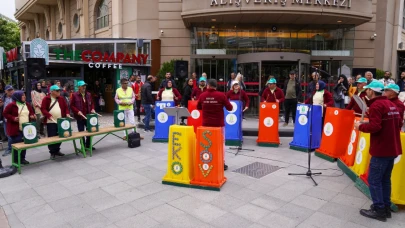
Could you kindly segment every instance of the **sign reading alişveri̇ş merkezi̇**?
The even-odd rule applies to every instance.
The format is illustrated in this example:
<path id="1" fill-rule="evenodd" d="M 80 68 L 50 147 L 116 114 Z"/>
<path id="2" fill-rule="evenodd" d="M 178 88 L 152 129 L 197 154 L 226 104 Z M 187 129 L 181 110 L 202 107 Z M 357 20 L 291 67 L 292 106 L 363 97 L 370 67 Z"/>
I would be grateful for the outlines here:
<path id="1" fill-rule="evenodd" d="M 351 8 L 351 4 L 352 0 L 208 0 L 211 2 L 211 6 L 231 5 L 235 5 L 236 7 L 240 7 L 241 5 L 246 3 L 247 4 L 251 3 L 256 4 L 263 4 L 274 5 L 287 6 L 288 2 L 289 2 L 293 5 L 308 5 L 323 6 L 327 6 L 345 8 Z"/>
<path id="2" fill-rule="evenodd" d="M 148 56 L 150 55 L 144 54 L 137 54 L 139 55 L 131 54 L 126 54 L 119 52 L 113 53 L 115 52 L 107 52 L 103 53 L 100 51 L 92 51 L 88 50 L 80 51 L 79 50 L 73 51 L 69 51 L 60 49 L 56 49 L 53 51 L 56 56 L 56 60 L 62 60 L 80 61 L 87 62 L 90 68 L 105 68 L 122 69 L 122 63 L 135 64 L 143 65 L 147 64 Z"/>

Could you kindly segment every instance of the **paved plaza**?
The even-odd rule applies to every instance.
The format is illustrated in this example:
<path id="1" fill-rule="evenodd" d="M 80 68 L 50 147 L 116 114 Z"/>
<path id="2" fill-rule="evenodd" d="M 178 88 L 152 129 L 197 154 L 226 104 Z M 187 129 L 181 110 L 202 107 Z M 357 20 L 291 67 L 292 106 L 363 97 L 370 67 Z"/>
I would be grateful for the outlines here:
<path id="1" fill-rule="evenodd" d="M 354 183 L 338 169 L 336 163 L 330 163 L 314 156 L 312 164 L 316 171 L 324 172 L 322 176 L 315 177 L 319 184 L 316 188 L 310 179 L 305 177 L 287 176 L 289 172 L 306 172 L 307 154 L 291 150 L 287 147 L 292 138 L 281 138 L 282 144 L 280 148 L 265 148 L 255 146 L 256 137 L 245 137 L 245 148 L 255 149 L 254 153 L 245 151 L 236 156 L 234 150 L 227 150 L 226 159 L 229 169 L 224 175 L 229 179 L 219 192 L 162 185 L 161 181 L 166 171 L 167 151 L 167 144 L 151 142 L 152 133 L 147 133 L 140 148 L 130 149 L 125 142 L 113 136 L 108 136 L 97 145 L 93 157 L 84 158 L 80 156 L 70 155 L 58 160 L 42 162 L 24 167 L 21 175 L 16 174 L 8 178 L 0 179 L 0 227 L 7 227 L 7 221 L 11 228 L 94 227 L 112 228 L 125 227 L 163 227 L 168 228 L 183 227 L 260 228 L 269 227 L 282 228 L 295 227 L 304 228 L 317 227 L 358 228 L 362 227 L 379 228 L 396 228 L 405 227 L 405 211 L 394 213 L 393 218 L 384 223 L 362 217 L 359 213 L 359 209 L 368 208 L 371 203 L 363 194 L 354 187 Z M 232 171 L 255 162 L 267 164 L 281 168 L 276 171 L 259 179 L 253 178 Z M 46 147 L 27 151 L 27 160 L 33 162 L 48 159 L 49 155 Z M 73 143 L 63 143 L 62 153 L 69 153 L 73 151 Z M 10 164 L 10 156 L 2 158 L 5 165 Z M 109 121 L 99 121 L 104 125 Z"/>

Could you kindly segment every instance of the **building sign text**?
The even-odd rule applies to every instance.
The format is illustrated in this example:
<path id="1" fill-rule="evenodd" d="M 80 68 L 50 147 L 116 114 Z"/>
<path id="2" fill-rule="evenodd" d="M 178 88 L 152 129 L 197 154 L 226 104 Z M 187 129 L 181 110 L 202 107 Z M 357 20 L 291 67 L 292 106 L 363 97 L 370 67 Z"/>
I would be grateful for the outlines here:
<path id="1" fill-rule="evenodd" d="M 242 4 L 247 4 L 251 3 L 256 4 L 263 4 L 274 5 L 287 6 L 288 2 L 290 2 L 292 6 L 293 5 L 308 5 L 323 6 L 327 6 L 345 8 L 351 8 L 351 4 L 352 0 L 210 0 L 212 6 L 234 5 L 239 8 Z"/>

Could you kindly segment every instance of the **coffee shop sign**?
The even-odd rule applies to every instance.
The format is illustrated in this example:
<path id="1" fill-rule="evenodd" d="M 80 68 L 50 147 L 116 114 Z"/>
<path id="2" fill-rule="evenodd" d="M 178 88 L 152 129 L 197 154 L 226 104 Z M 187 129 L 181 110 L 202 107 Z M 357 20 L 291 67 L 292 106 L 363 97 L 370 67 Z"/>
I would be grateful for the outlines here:
<path id="1" fill-rule="evenodd" d="M 309 5 L 324 6 L 328 6 L 346 8 L 351 8 L 351 4 L 352 0 L 210 0 L 211 2 L 211 6 L 231 5 L 235 5 L 236 7 L 240 7 L 245 1 L 247 5 L 248 4 L 252 2 L 254 4 L 265 4 L 276 5 L 278 4 L 282 6 L 286 6 L 290 1 L 292 5 L 300 4 L 298 5 Z"/>

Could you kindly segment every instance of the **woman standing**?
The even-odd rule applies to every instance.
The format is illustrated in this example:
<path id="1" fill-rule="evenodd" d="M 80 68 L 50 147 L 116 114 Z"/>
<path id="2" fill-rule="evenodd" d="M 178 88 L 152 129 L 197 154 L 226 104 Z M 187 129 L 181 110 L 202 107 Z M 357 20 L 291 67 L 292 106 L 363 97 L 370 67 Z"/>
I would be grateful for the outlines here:
<path id="1" fill-rule="evenodd" d="M 181 101 L 181 106 L 187 108 L 188 108 L 188 101 L 192 99 L 191 98 L 192 91 L 194 87 L 194 79 L 192 78 L 188 78 L 187 81 L 184 86 L 184 90 L 183 95 Z M 184 120 L 187 118 L 185 117 L 181 117 L 181 124 L 179 125 L 185 125 Z"/>
<path id="2" fill-rule="evenodd" d="M 46 95 L 43 91 L 42 88 L 41 83 L 39 82 L 37 82 L 34 89 L 31 93 L 32 102 L 33 104 L 36 116 L 37 124 L 37 130 L 42 137 L 45 137 L 44 128 L 44 123 L 42 123 L 42 116 L 41 107 L 42 101 Z"/>
<path id="3" fill-rule="evenodd" d="M 26 94 L 22 91 L 16 91 L 12 96 L 13 102 L 8 105 L 5 109 L 3 114 L 7 121 L 7 133 L 11 138 L 12 144 L 16 143 L 23 142 L 22 123 L 26 123 L 36 119 L 34 112 L 30 104 L 26 102 Z M 30 163 L 25 159 L 26 155 L 26 150 L 21 151 L 21 164 L 26 165 Z M 18 162 L 18 153 L 14 153 L 14 159 L 13 157 L 14 162 Z"/>
<path id="4" fill-rule="evenodd" d="M 176 106 L 178 105 L 178 104 L 181 100 L 181 96 L 177 89 L 172 87 L 173 86 L 171 81 L 169 80 L 168 80 L 165 88 L 160 89 L 157 96 L 157 100 L 162 101 L 174 101 Z"/>
<path id="5" fill-rule="evenodd" d="M 315 90 L 310 98 L 308 98 L 305 102 L 305 104 L 308 104 L 321 106 L 323 107 L 322 112 L 323 117 L 324 119 L 324 114 L 327 107 L 333 107 L 334 103 L 333 100 L 332 95 L 329 91 L 325 90 L 326 84 L 322 81 L 318 81 L 315 86 Z"/>
<path id="6" fill-rule="evenodd" d="M 335 103 L 335 107 L 343 109 L 345 108 L 345 96 L 347 96 L 349 87 L 348 81 L 345 75 L 343 75 L 343 74 L 339 76 L 339 79 L 333 90 L 333 98 Z"/>
<path id="7" fill-rule="evenodd" d="M 231 90 L 227 92 L 226 97 L 230 100 L 237 100 L 242 101 L 243 106 L 244 108 L 242 112 L 246 111 L 248 109 L 249 105 L 249 99 L 245 91 L 241 90 L 239 83 L 236 81 L 235 80 L 232 84 Z"/>

